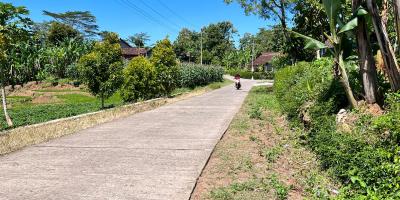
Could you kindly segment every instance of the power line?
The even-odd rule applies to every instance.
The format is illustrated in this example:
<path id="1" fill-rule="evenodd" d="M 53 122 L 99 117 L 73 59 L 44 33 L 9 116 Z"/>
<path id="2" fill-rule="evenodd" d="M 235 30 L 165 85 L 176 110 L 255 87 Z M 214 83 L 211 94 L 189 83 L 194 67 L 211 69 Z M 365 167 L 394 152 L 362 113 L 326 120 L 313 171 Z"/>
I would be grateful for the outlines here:
<path id="1" fill-rule="evenodd" d="M 177 13 L 172 9 L 166 5 L 166 4 L 161 1 L 163 0 L 157 0 L 160 4 L 162 6 L 168 10 L 169 12 L 177 17 L 187 24 L 190 25 L 193 29 L 195 26 L 193 24 Z"/>
<path id="2" fill-rule="evenodd" d="M 130 9 L 134 9 L 130 7 L 127 3 L 122 1 L 123 0 L 117 0 L 116 2 L 122 6 L 123 7 L 129 7 Z M 144 17 L 143 19 L 144 19 L 148 22 L 153 24 L 156 25 L 156 23 L 148 19 L 144 14 L 139 12 L 136 10 L 135 10 L 136 12 Z"/>
<path id="3" fill-rule="evenodd" d="M 151 7 L 153 6 L 151 6 L 144 1 L 143 0 L 139 0 L 143 5 L 151 10 L 163 19 L 168 22 L 172 25 L 176 27 L 176 28 L 180 28 L 181 27 L 172 21 L 168 20 L 168 18 L 156 10 Z"/>
<path id="4" fill-rule="evenodd" d="M 168 29 L 173 32 L 178 32 L 175 28 L 168 26 L 170 25 L 165 24 L 159 20 L 155 18 L 150 14 L 141 8 L 132 3 L 131 1 L 127 0 L 119 0 L 126 6 L 127 6 L 132 9 L 136 12 L 140 14 L 146 19 L 149 21 L 150 21 L 164 27 L 164 28 Z"/>

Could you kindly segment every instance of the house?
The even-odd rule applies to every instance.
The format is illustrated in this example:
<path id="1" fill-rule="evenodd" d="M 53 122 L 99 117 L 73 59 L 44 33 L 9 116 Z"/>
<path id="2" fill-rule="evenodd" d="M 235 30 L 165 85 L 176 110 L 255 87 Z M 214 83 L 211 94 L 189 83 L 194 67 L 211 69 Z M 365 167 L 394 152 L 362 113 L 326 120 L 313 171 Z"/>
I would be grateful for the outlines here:
<path id="1" fill-rule="evenodd" d="M 120 39 L 120 43 L 122 50 L 122 54 L 124 58 L 125 59 L 129 60 L 135 57 L 142 56 L 148 57 L 148 50 L 145 48 L 140 48 L 132 47 L 129 43 L 122 39 Z"/>
<path id="2" fill-rule="evenodd" d="M 271 64 L 272 59 L 276 56 L 280 55 L 280 53 L 276 52 L 267 52 L 263 53 L 254 60 L 254 68 L 257 68 L 261 66 L 265 69 L 263 70 L 267 72 L 269 71 L 273 71 L 273 68 Z M 250 66 L 251 68 L 251 64 L 250 62 Z"/>

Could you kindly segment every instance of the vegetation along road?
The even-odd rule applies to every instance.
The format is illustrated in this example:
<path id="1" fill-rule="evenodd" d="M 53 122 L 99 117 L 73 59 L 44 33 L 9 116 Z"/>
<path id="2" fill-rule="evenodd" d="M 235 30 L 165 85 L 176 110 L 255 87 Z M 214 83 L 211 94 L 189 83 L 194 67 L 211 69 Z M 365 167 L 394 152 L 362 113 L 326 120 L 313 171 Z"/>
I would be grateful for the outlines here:
<path id="1" fill-rule="evenodd" d="M 15 152 L 0 158 L 0 189 L 0 197 L 8 199 L 45 199 L 49 198 L 66 199 L 188 199 L 202 170 L 206 163 L 212 151 L 241 105 L 254 82 L 250 81 L 244 81 L 242 90 L 237 91 L 231 85 L 200 96 L 195 97 L 153 110 L 134 115 L 127 118 L 114 121 L 68 136 L 45 143 L 26 148 L 21 151 Z"/>

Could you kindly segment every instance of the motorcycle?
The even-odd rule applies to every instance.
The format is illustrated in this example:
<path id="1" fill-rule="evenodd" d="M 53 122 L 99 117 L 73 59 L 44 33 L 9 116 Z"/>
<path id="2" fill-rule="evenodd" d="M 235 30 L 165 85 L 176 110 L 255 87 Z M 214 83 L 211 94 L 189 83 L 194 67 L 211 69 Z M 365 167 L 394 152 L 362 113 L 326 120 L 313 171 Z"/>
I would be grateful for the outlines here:
<path id="1" fill-rule="evenodd" d="M 236 79 L 235 80 L 235 87 L 238 91 L 241 87 L 240 78 Z"/>

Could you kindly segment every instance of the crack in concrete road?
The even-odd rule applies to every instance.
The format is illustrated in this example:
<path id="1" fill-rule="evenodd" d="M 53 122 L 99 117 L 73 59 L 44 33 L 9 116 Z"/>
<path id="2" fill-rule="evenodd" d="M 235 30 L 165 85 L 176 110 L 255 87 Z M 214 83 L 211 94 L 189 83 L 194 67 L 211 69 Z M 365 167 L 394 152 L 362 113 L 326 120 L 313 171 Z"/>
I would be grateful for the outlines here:
<path id="1" fill-rule="evenodd" d="M 153 110 L 137 114 L 81 131 L 77 133 L 34 146 L 0 157 L 0 199 L 14 200 L 27 199 L 41 200 L 46 199 L 142 199 L 166 199 L 181 200 L 188 199 L 204 166 L 209 158 L 212 151 L 238 111 L 254 81 L 243 80 L 243 90 L 238 91 L 231 85 L 214 91 Z"/>

